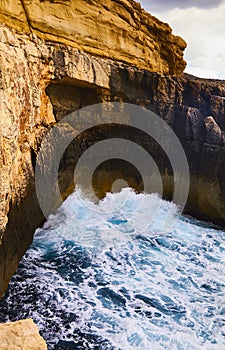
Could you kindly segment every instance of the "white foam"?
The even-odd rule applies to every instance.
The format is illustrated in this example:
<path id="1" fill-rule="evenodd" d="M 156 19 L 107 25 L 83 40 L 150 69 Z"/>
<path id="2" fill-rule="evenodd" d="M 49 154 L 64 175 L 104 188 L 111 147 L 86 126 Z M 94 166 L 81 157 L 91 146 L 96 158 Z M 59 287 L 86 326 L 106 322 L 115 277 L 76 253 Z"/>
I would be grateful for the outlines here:
<path id="1" fill-rule="evenodd" d="M 160 223 L 171 208 L 176 216 L 176 208 L 174 204 L 162 200 L 156 195 L 135 194 L 131 189 L 124 189 L 120 193 L 108 194 L 104 200 L 96 204 L 83 197 L 81 192 L 73 193 L 56 213 L 50 216 L 43 229 L 36 230 L 33 244 L 24 259 L 22 275 L 29 272 L 30 276 L 12 287 L 12 293 L 24 301 L 21 310 L 35 320 L 48 339 L 49 346 L 54 349 L 59 339 L 73 339 L 78 331 L 99 336 L 109 341 L 115 349 L 140 349 L 144 350 L 155 349 L 222 349 L 224 342 L 223 330 L 224 324 L 223 307 L 224 309 L 225 287 L 223 282 L 225 262 L 224 253 L 224 232 L 205 227 L 194 221 L 181 218 L 171 232 L 163 236 Z M 134 223 L 133 219 L 136 212 L 140 211 L 142 220 L 147 220 L 148 206 L 143 206 L 143 200 L 150 206 L 159 203 L 160 210 L 155 220 L 139 233 L 143 227 L 142 223 Z M 77 316 L 66 327 L 64 314 Z M 54 334 L 49 325 L 50 319 L 60 329 Z M 30 296 L 39 294 L 40 301 L 34 303 Z M 8 304 L 16 307 L 9 297 Z M 26 302 L 27 295 L 31 298 Z M 143 296 L 149 298 L 144 301 Z"/>

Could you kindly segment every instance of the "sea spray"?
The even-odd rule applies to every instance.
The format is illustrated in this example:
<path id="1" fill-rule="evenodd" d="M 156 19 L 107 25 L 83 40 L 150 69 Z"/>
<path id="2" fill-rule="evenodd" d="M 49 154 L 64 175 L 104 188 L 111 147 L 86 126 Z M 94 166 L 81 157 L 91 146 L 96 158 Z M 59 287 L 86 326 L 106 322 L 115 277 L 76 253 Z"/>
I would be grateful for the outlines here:
<path id="1" fill-rule="evenodd" d="M 57 211 L 55 215 L 51 215 L 43 227 L 36 231 L 33 243 L 21 262 L 16 274 L 12 278 L 8 291 L 0 306 L 0 322 L 30 317 L 37 323 L 50 349 L 151 349 L 222 349 L 225 345 L 225 285 L 224 281 L 225 261 L 225 236 L 223 231 L 186 217 L 180 217 L 175 227 L 165 234 L 161 232 L 161 224 L 168 210 L 172 207 L 176 216 L 175 205 L 161 199 L 156 195 L 137 194 L 129 189 L 123 189 L 120 193 L 108 194 L 104 201 L 94 204 L 78 191 L 72 194 Z M 147 220 L 144 216 L 142 203 L 145 198 L 150 205 L 158 201 L 159 211 L 154 221 L 146 225 Z M 143 215 L 142 219 L 145 223 L 143 231 L 143 222 L 133 222 L 134 213 L 140 209 Z"/>

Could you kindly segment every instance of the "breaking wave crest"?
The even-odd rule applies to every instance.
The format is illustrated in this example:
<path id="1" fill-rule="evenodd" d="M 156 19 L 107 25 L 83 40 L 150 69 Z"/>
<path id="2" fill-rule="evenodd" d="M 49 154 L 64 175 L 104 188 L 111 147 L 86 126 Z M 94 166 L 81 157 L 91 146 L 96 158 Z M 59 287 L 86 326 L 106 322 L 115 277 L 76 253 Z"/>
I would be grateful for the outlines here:
<path id="1" fill-rule="evenodd" d="M 32 317 L 37 324 L 50 349 L 140 349 L 145 350 L 154 349 L 222 349 L 225 345 L 225 281 L 224 277 L 225 265 L 225 237 L 224 232 L 190 218 L 180 217 L 173 229 L 164 234 L 162 230 L 162 223 L 169 210 L 176 214 L 176 208 L 174 204 L 162 200 L 156 195 L 137 194 L 130 189 L 123 189 L 120 193 L 108 194 L 104 200 L 97 204 L 92 203 L 78 190 L 67 199 L 55 214 L 50 216 L 44 227 L 36 230 L 33 243 L 22 260 L 16 274 L 12 278 L 9 288 L 0 305 L 0 321 L 11 321 Z M 148 214 L 157 204 L 158 210 L 153 221 L 148 222 Z"/>

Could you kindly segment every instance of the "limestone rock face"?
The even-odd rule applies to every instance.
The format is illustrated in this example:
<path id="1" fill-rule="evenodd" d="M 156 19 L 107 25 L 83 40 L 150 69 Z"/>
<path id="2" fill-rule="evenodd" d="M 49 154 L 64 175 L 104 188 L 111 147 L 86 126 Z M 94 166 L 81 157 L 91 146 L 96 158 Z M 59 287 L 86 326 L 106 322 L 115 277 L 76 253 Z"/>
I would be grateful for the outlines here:
<path id="1" fill-rule="evenodd" d="M 46 92 L 49 83 L 62 77 L 66 85 L 71 86 L 70 91 L 66 90 L 64 100 L 60 90 L 60 97 L 55 93 L 58 103 L 63 103 L 63 114 L 68 113 L 69 110 L 78 108 L 84 105 L 99 101 L 102 88 L 110 88 L 110 66 L 109 62 L 81 53 L 76 49 L 64 46 L 63 51 L 58 44 L 46 44 L 36 37 L 31 41 L 29 35 L 16 34 L 5 26 L 0 26 L 0 108 L 1 112 L 0 121 L 0 214 L 0 295 L 6 289 L 9 279 L 16 269 L 21 257 L 31 243 L 34 230 L 44 219 L 38 205 L 34 188 L 34 171 L 37 152 L 40 146 L 43 136 L 56 121 L 51 102 Z M 73 99 L 67 107 L 69 95 Z M 28 220 L 22 220 L 26 215 Z M 87 97 L 81 99 L 82 95 Z M 78 99 L 74 101 L 76 95 Z"/>
<path id="2" fill-rule="evenodd" d="M 17 30 L 34 33 L 39 37 L 49 41 L 66 44 L 88 53 L 125 62 L 147 70 L 176 75 L 182 73 L 186 64 L 183 58 L 183 52 L 186 46 L 184 40 L 177 36 L 172 35 L 172 31 L 168 24 L 162 22 L 143 10 L 139 4 L 133 0 L 56 0 L 52 1 L 48 0 L 23 0 L 19 1 L 11 0 L 3 0 L 1 3 L 0 14 L 0 21 Z"/>
<path id="3" fill-rule="evenodd" d="M 43 338 L 39 334 L 38 328 L 32 320 L 33 319 L 27 319 L 19 321 L 4 324 L 0 324 L 0 350 L 47 350 L 47 346 Z"/>
<path id="4" fill-rule="evenodd" d="M 225 179 L 224 175 L 225 169 L 225 165 L 224 161 L 225 157 L 225 112 L 224 108 L 225 92 L 225 81 L 201 79 L 190 75 L 184 74 L 179 77 L 172 77 L 146 72 L 136 69 L 135 72 L 130 68 L 125 69 L 119 68 L 114 71 L 115 76 L 111 85 L 113 94 L 118 95 L 126 91 L 126 101 L 136 104 L 140 104 L 146 108 L 148 108 L 164 119 L 173 129 L 181 142 L 187 157 L 190 171 L 190 192 L 185 210 L 190 214 L 199 218 L 225 226 Z M 164 184 L 170 184 L 173 180 L 170 172 L 165 173 L 166 163 L 165 158 L 156 150 L 154 155 L 157 159 L 157 163 L 161 164 Z M 171 199 L 171 185 L 165 188 L 166 197 Z M 151 147 L 149 144 L 149 150 L 151 153 Z"/>
<path id="5" fill-rule="evenodd" d="M 19 33 L 10 27 L 19 25 L 26 31 L 24 19 L 24 8 L 28 8 L 28 1 L 1 1 L 1 17 L 7 19 L 8 26 L 0 24 L 0 179 L 0 296 L 6 291 L 9 280 L 16 269 L 21 258 L 32 241 L 34 231 L 44 220 L 36 196 L 34 178 L 36 158 L 44 136 L 48 130 L 64 116 L 82 107 L 96 103 L 108 101 L 122 101 L 140 105 L 153 111 L 166 120 L 176 133 L 184 148 L 189 162 L 191 177 L 191 186 L 186 211 L 196 216 L 225 226 L 225 177 L 225 144 L 224 140 L 225 130 L 225 82 L 200 79 L 188 75 L 168 76 L 142 69 L 111 58 L 101 57 L 81 51 L 76 47 L 57 42 L 56 37 L 52 35 L 52 40 L 46 41 L 38 35 L 39 31 L 26 26 L 33 33 L 23 34 Z M 131 135 L 125 130 L 106 130 L 102 129 L 99 133 L 98 138 L 117 136 L 133 140 L 147 148 L 159 162 L 164 183 L 166 198 L 171 198 L 173 177 L 167 166 L 167 162 L 161 153 L 139 134 Z M 81 143 L 72 147 L 71 159 L 75 161 L 83 151 L 97 140 L 97 134 L 86 135 Z M 65 159 L 64 166 L 60 170 L 63 192 L 67 193 L 69 160 Z M 49 9 L 56 5 L 68 6 L 66 1 L 43 2 L 29 1 L 32 6 L 44 6 Z M 118 164 L 114 164 L 114 176 L 118 168 Z M 46 160 L 50 155 L 51 146 L 46 156 Z M 39 15 L 40 21 L 47 17 Z M 70 19 L 70 6 L 67 13 Z M 93 0 L 87 4 L 96 4 Z M 119 0 L 111 3 L 120 4 Z M 107 170 L 111 171 L 112 163 Z M 9 14 L 5 18 L 2 13 Z M 71 2 L 73 7 L 76 2 Z"/>

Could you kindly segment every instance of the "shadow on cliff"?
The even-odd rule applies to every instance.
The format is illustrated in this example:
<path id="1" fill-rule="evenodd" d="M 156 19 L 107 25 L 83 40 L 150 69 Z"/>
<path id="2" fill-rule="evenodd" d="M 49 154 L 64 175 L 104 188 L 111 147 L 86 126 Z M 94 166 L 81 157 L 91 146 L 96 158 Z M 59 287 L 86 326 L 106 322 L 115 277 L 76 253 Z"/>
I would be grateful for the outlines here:
<path id="1" fill-rule="evenodd" d="M 112 95 L 118 100 L 139 105 L 152 111 L 165 120 L 169 126 L 173 129 L 180 141 L 186 154 L 190 171 L 190 188 L 188 200 L 185 208 L 185 212 L 197 218 L 215 223 L 224 227 L 225 223 L 225 152 L 225 82 L 216 80 L 198 78 L 184 73 L 180 77 L 163 75 L 123 65 L 114 65 L 111 70 L 111 81 L 110 90 Z M 164 181 L 168 178 L 167 159 L 156 150 L 155 158 L 163 179 L 164 186 L 166 182 L 166 199 L 172 198 L 173 190 L 173 177 L 169 172 L 169 181 Z M 154 153 L 150 143 L 149 151 Z"/>
<path id="2" fill-rule="evenodd" d="M 175 132 L 183 147 L 187 157 L 190 169 L 191 181 L 190 191 L 185 212 L 201 219 L 225 226 L 225 176 L 225 144 L 224 140 L 225 126 L 225 83 L 221 82 L 201 79 L 186 75 L 179 77 L 164 76 L 156 73 L 152 73 L 129 66 L 121 65 L 112 65 L 110 79 L 110 90 L 105 90 L 93 85 L 89 86 L 81 84 L 76 81 L 58 82 L 51 83 L 46 90 L 53 106 L 53 110 L 57 121 L 66 115 L 84 106 L 106 101 L 121 101 L 135 104 L 151 110 L 164 119 Z M 171 165 L 164 152 L 155 142 L 142 132 L 132 128 L 123 126 L 110 125 L 106 127 L 92 128 L 71 143 L 62 158 L 59 171 L 59 186 L 64 200 L 74 189 L 73 175 L 76 162 L 84 151 L 98 141 L 108 138 L 118 137 L 128 139 L 138 144 L 151 154 L 159 169 L 163 183 L 163 196 L 167 199 L 172 199 L 174 187 Z M 21 258 L 31 243 L 35 229 L 43 223 L 44 218 L 39 206 L 36 195 L 33 174 L 30 174 L 26 190 L 26 195 L 16 200 L 10 208 L 7 226 L 0 249 L 0 280 L 3 281 L 0 287 L 0 295 L 4 292 L 12 275 L 15 271 Z M 117 159 L 103 163 L 96 169 L 93 180 L 93 185 L 99 198 L 103 198 L 106 192 L 110 191 L 113 182 L 119 179 L 123 179 L 138 192 L 143 191 L 143 181 L 137 169 L 128 163 Z M 35 169 L 36 159 L 35 154 L 31 154 L 32 165 Z"/>

